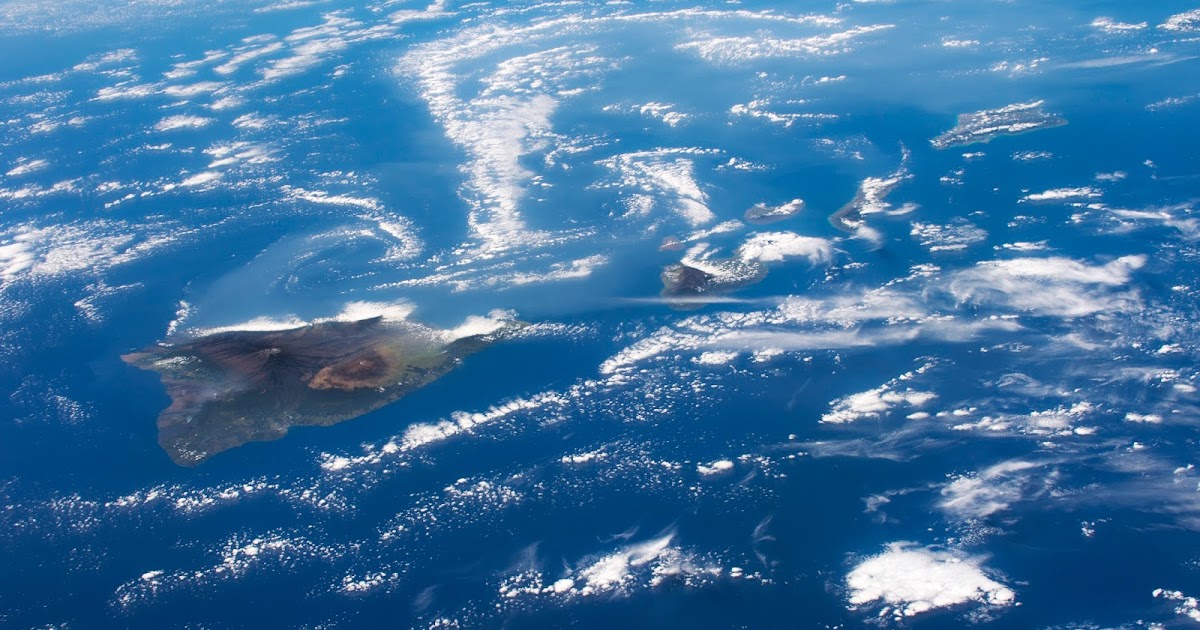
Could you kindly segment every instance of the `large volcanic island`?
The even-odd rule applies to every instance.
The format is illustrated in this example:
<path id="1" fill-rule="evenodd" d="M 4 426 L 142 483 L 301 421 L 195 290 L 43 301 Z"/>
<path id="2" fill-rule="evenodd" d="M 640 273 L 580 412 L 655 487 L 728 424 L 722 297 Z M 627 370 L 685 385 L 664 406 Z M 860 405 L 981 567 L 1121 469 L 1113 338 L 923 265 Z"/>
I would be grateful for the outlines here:
<path id="1" fill-rule="evenodd" d="M 525 325 L 511 320 L 483 328 L 486 332 L 457 334 L 406 321 L 392 321 L 377 317 L 352 322 L 329 321 L 283 331 L 218 333 L 175 344 L 162 344 L 122 357 L 129 364 L 158 373 L 173 403 L 158 417 L 159 443 L 175 463 L 191 467 L 218 453 L 254 441 L 281 439 L 292 426 L 327 426 L 360 416 L 394 401 L 451 371 L 467 356 L 510 334 Z"/>

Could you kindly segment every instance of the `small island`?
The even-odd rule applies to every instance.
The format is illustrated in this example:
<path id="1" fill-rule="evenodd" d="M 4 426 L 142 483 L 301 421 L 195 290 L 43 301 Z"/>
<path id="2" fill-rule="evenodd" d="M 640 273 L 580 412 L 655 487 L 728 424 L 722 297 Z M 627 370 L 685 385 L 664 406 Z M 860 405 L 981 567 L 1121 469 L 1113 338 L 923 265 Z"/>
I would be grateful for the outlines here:
<path id="1" fill-rule="evenodd" d="M 786 220 L 795 217 L 805 208 L 805 202 L 801 199 L 797 198 L 777 206 L 771 206 L 764 203 L 757 204 L 744 212 L 745 221 L 753 225 L 764 225 Z"/>
<path id="2" fill-rule="evenodd" d="M 909 153 L 906 148 L 902 165 L 896 172 L 885 178 L 869 177 L 861 182 L 854 198 L 828 217 L 830 224 L 840 231 L 858 235 L 867 227 L 863 216 L 896 211 L 886 198 L 900 185 L 911 178 L 906 166 L 909 158 Z"/>
<path id="3" fill-rule="evenodd" d="M 1067 125 L 1067 120 L 1057 115 L 1043 110 L 1044 101 L 1033 101 L 1025 103 L 1018 103 L 991 110 L 983 110 L 972 113 L 960 114 L 955 127 L 943 133 L 930 141 L 934 148 L 939 149 L 966 146 L 978 143 L 987 143 L 1000 136 L 1020 134 Z"/>
<path id="4" fill-rule="evenodd" d="M 708 259 L 700 260 L 686 258 L 679 263 L 666 266 L 659 276 L 663 285 L 661 294 L 669 306 L 677 310 L 697 309 L 713 299 L 745 286 L 761 281 L 767 274 L 766 266 L 757 261 L 736 258 Z"/>
<path id="5" fill-rule="evenodd" d="M 377 317 L 356 321 L 329 321 L 281 331 L 254 332 L 240 331 L 217 333 L 175 344 L 162 344 L 121 357 L 129 364 L 158 373 L 173 403 L 158 416 L 159 443 L 175 463 L 193 467 L 216 454 L 250 442 L 280 439 L 294 426 L 327 426 L 354 418 L 392 402 L 446 374 L 460 364 L 463 358 L 509 335 L 525 325 L 515 321 L 499 322 L 490 332 L 462 336 L 406 321 L 392 321 Z"/>

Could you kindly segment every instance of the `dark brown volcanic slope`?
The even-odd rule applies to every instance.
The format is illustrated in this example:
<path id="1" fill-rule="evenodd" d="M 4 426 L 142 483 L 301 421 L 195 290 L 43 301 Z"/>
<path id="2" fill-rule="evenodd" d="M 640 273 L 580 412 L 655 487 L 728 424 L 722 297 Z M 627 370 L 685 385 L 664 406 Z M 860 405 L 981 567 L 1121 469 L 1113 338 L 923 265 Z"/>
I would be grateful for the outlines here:
<path id="1" fill-rule="evenodd" d="M 159 443 L 177 464 L 193 466 L 218 453 L 254 441 L 281 439 L 292 426 L 325 426 L 351 419 L 394 401 L 451 371 L 465 357 L 523 326 L 513 321 L 493 333 L 453 339 L 443 332 L 408 322 L 386 322 L 380 317 L 353 322 L 327 322 L 284 331 L 218 333 L 175 345 L 160 345 L 122 357 L 127 363 L 158 373 L 173 402 L 158 418 Z"/>
<path id="2" fill-rule="evenodd" d="M 749 261 L 733 258 L 704 260 L 704 265 L 716 273 L 701 269 L 685 261 L 665 267 L 660 275 L 663 287 L 660 293 L 671 307 L 678 310 L 688 310 L 703 307 L 703 299 L 723 295 L 739 288 L 759 282 L 766 276 L 766 266 L 756 261 Z"/>

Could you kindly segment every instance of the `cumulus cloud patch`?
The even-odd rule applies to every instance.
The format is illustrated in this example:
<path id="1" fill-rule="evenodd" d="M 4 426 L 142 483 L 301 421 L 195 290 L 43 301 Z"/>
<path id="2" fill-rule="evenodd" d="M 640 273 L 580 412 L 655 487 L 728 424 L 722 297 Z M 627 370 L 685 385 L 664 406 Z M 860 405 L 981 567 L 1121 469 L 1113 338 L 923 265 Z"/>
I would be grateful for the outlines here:
<path id="1" fill-rule="evenodd" d="M 1133 273 L 1146 264 L 1146 256 L 1134 255 L 1122 257 L 1108 263 L 1096 265 L 1064 257 L 1022 258 L 1000 261 L 986 261 L 954 274 L 949 285 L 949 290 L 959 302 L 998 305 L 1041 314 L 1068 317 L 1082 316 L 1105 311 L 1119 311 L 1136 309 L 1141 306 L 1136 291 L 1113 291 L 1130 283 Z"/>
<path id="2" fill-rule="evenodd" d="M 501 584 L 499 591 L 502 598 L 545 597 L 568 601 L 597 596 L 611 597 L 629 595 L 635 591 L 659 587 L 669 582 L 679 582 L 686 586 L 699 586 L 710 582 L 724 573 L 724 569 L 718 564 L 686 549 L 675 543 L 676 534 L 672 530 L 659 537 L 620 547 L 606 554 L 583 559 L 554 582 L 548 582 L 541 571 L 531 570 L 510 577 Z M 745 577 L 741 569 L 731 569 L 728 575 L 732 577 Z"/>
<path id="3" fill-rule="evenodd" d="M 1163 23 L 1159 24 L 1158 28 L 1169 31 L 1182 32 L 1192 32 L 1200 30 L 1200 9 L 1195 9 L 1170 16 Z"/>
<path id="4" fill-rule="evenodd" d="M 4 174 L 8 177 L 18 177 L 42 170 L 49 166 L 49 162 L 44 159 L 32 159 L 20 158 L 17 163 Z"/>
<path id="5" fill-rule="evenodd" d="M 959 219 L 949 224 L 942 225 L 919 222 L 912 223 L 910 235 L 917 239 L 921 245 L 928 248 L 931 252 L 962 251 L 974 244 L 985 240 L 988 235 L 986 231 L 963 219 Z"/>
<path id="6" fill-rule="evenodd" d="M 1102 196 L 1102 192 L 1096 188 L 1090 187 L 1078 187 L 1074 188 L 1060 188 L 1047 190 L 1043 192 L 1029 194 L 1021 198 L 1020 202 L 1039 202 L 1072 201 L 1097 199 Z"/>
<path id="7" fill-rule="evenodd" d="M 1195 622 L 1200 623 L 1200 602 L 1194 597 L 1188 596 L 1180 591 L 1158 588 L 1151 593 L 1153 597 L 1175 602 L 1175 613 L 1180 616 L 1185 617 Z"/>
<path id="8" fill-rule="evenodd" d="M 1014 605 L 1017 596 L 1012 589 L 990 576 L 983 564 L 984 558 L 970 556 L 955 550 L 919 546 L 908 541 L 888 544 L 885 551 L 862 561 L 847 576 L 846 583 L 849 589 L 849 602 L 854 606 L 875 605 L 881 607 L 879 615 L 900 619 L 914 616 L 937 609 L 958 607 L 970 604 L 980 607 L 1000 608 Z"/>
<path id="9" fill-rule="evenodd" d="M 165 118 L 156 123 L 155 129 L 159 131 L 170 131 L 182 129 L 193 129 L 207 126 L 214 122 L 213 119 L 204 117 L 187 115 L 173 115 Z"/>
<path id="10" fill-rule="evenodd" d="M 834 251 L 832 243 L 822 238 L 801 236 L 790 232 L 769 232 L 753 234 L 737 250 L 738 257 L 748 261 L 769 262 L 778 262 L 797 257 L 804 258 L 814 265 L 827 263 L 831 261 Z"/>
<path id="11" fill-rule="evenodd" d="M 233 536 L 212 554 L 218 556 L 215 564 L 195 569 L 170 572 L 159 569 L 150 570 L 118 587 L 114 596 L 114 603 L 121 608 L 129 608 L 154 600 L 159 596 L 187 587 L 211 587 L 215 584 L 239 579 L 251 571 L 268 566 L 277 567 L 289 567 L 315 561 L 331 563 L 342 555 L 343 551 L 335 546 L 323 545 L 303 536 L 282 532 L 273 532 L 260 536 Z"/>
<path id="12" fill-rule="evenodd" d="M 920 368 L 902 375 L 877 388 L 844 397 L 831 403 L 831 410 L 822 416 L 820 423 L 841 424 L 868 418 L 881 418 L 897 406 L 922 407 L 937 397 L 935 393 L 915 390 L 903 385 L 932 368 L 932 364 L 926 364 Z"/>
<path id="13" fill-rule="evenodd" d="M 692 115 L 677 110 L 677 106 L 673 104 L 654 101 L 638 104 L 607 105 L 602 110 L 608 112 L 618 112 L 635 113 L 647 118 L 657 119 L 670 127 L 676 127 L 688 120 Z"/>
<path id="14" fill-rule="evenodd" d="M 951 425 L 952 430 L 963 431 L 982 431 L 994 433 L 1014 432 L 1042 438 L 1093 435 L 1097 429 L 1093 426 L 1080 426 L 1081 422 L 1093 416 L 1097 410 L 1097 405 L 1087 401 L 1081 401 L 1073 404 L 1019 413 L 1003 413 L 987 414 L 975 420 L 973 410 L 969 413 L 939 412 L 937 416 L 954 420 L 968 420 Z"/>
<path id="15" fill-rule="evenodd" d="M 1148 22 L 1132 23 L 1128 23 L 1117 21 L 1110 17 L 1098 17 L 1090 23 L 1092 27 L 1107 33 L 1120 33 L 1135 32 L 1147 28 Z"/>

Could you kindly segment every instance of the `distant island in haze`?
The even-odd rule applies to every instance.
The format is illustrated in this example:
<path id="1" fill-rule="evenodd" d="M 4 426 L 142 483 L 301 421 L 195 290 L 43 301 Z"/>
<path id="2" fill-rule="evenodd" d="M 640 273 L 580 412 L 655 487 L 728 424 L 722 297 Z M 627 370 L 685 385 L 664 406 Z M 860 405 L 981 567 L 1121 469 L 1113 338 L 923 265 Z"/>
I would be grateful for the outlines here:
<path id="1" fill-rule="evenodd" d="M 1045 111 L 1043 101 L 1039 100 L 1023 103 L 1017 103 L 994 109 L 961 114 L 957 118 L 956 126 L 931 140 L 932 146 L 937 149 L 945 149 L 989 142 L 997 137 L 1015 135 L 1067 125 L 1067 120 L 1056 114 Z"/>
<path id="2" fill-rule="evenodd" d="M 280 331 L 236 331 L 211 334 L 177 344 L 161 344 L 122 357 L 128 364 L 158 373 L 173 403 L 158 416 L 159 443 L 175 463 L 192 467 L 221 452 L 252 442 L 280 439 L 294 426 L 327 426 L 351 419 L 390 403 L 435 380 L 457 367 L 464 358 L 525 325 L 511 320 L 462 333 L 434 329 L 416 323 L 375 317 L 356 321 L 328 321 Z"/>

